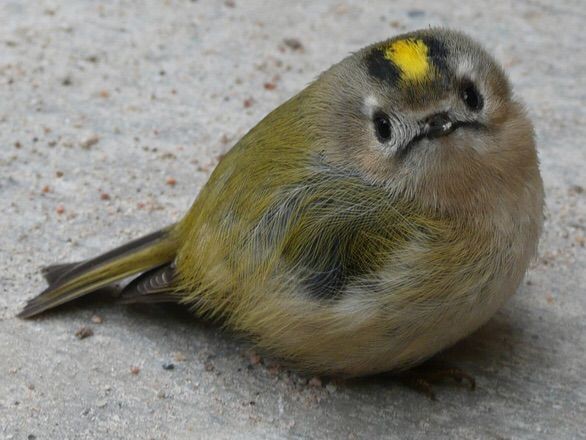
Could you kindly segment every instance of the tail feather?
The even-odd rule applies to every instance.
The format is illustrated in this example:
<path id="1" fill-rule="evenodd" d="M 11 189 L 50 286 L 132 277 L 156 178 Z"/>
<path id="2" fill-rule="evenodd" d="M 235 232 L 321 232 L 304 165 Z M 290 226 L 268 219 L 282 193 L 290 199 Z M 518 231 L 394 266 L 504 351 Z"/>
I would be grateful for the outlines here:
<path id="1" fill-rule="evenodd" d="M 177 249 L 178 243 L 173 232 L 173 226 L 166 228 L 130 242 L 115 249 L 99 256 L 76 264 L 62 264 L 49 267 L 42 271 L 50 285 L 36 297 L 30 300 L 18 316 L 22 318 L 29 318 L 57 306 L 75 299 L 118 281 L 169 262 L 174 259 Z"/>
<path id="2" fill-rule="evenodd" d="M 74 262 L 76 263 L 71 263 L 57 264 L 44 267 L 41 270 L 42 274 L 46 281 L 50 284 L 56 284 L 59 279 L 66 273 L 68 272 L 74 267 L 80 264 L 79 262 Z"/>

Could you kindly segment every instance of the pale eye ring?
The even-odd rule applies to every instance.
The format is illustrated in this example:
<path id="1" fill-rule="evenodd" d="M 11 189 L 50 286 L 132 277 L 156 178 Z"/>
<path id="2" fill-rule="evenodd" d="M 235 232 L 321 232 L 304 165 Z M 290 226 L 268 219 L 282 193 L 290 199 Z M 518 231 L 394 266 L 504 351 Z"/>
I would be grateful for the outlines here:
<path id="1" fill-rule="evenodd" d="M 383 112 L 379 111 L 374 114 L 373 119 L 373 124 L 375 129 L 376 135 L 380 142 L 385 142 L 389 140 L 392 134 L 391 125 L 388 115 Z"/>

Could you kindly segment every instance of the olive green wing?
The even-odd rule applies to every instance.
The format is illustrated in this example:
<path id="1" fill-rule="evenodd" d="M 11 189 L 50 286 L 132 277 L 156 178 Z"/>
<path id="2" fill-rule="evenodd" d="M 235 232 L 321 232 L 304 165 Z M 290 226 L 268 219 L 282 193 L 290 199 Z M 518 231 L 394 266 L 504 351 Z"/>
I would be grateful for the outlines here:
<path id="1" fill-rule="evenodd" d="M 265 248 L 279 255 L 278 261 L 284 261 L 288 270 L 300 278 L 311 295 L 321 299 L 332 299 L 342 294 L 349 283 L 372 276 L 388 261 L 389 255 L 405 244 L 418 233 L 418 220 L 407 207 L 395 202 L 383 188 L 369 184 L 356 174 L 320 164 L 319 171 L 307 180 L 281 189 L 282 193 L 277 199 L 279 203 L 267 210 L 256 228 L 251 240 L 257 249 Z"/>

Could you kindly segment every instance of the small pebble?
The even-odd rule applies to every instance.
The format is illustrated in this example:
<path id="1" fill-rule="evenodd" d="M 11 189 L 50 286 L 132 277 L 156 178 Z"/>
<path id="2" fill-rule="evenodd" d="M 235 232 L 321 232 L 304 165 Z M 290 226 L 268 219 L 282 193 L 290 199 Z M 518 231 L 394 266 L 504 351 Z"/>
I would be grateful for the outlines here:
<path id="1" fill-rule="evenodd" d="M 170 186 L 175 186 L 177 182 L 175 178 L 171 177 L 167 177 L 166 180 L 166 184 Z"/>
<path id="2" fill-rule="evenodd" d="M 425 16 L 425 11 L 417 9 L 413 9 L 408 11 L 407 12 L 408 17 L 413 18 L 419 18 Z"/>
<path id="3" fill-rule="evenodd" d="M 94 332 L 91 328 L 86 326 L 82 326 L 75 332 L 75 336 L 79 339 L 85 339 L 85 338 L 93 336 Z"/>
<path id="4" fill-rule="evenodd" d="M 106 406 L 107 404 L 107 400 L 105 399 L 101 399 L 103 400 L 99 400 L 96 402 L 96 406 L 99 408 L 102 408 Z"/>
<path id="5" fill-rule="evenodd" d="M 101 324 L 103 322 L 103 318 L 101 316 L 97 315 L 93 315 L 91 318 L 91 322 L 97 324 Z"/>
<path id="6" fill-rule="evenodd" d="M 175 367 L 176 366 L 172 363 L 170 362 L 166 362 L 162 364 L 163 369 L 168 370 L 173 370 Z"/>
<path id="7" fill-rule="evenodd" d="M 57 214 L 63 214 L 65 211 L 65 209 L 63 205 L 61 204 L 57 206 L 55 210 Z"/>
<path id="8" fill-rule="evenodd" d="M 299 39 L 295 38 L 285 38 L 283 41 L 286 46 L 292 50 L 299 51 L 303 50 L 303 45 Z"/>
<path id="9" fill-rule="evenodd" d="M 140 372 L 140 368 L 136 366 L 132 366 L 130 369 L 131 374 L 136 375 L 138 375 Z"/>
<path id="10" fill-rule="evenodd" d="M 100 138 L 98 137 L 100 136 L 94 135 L 87 138 L 81 142 L 81 147 L 85 149 L 89 149 L 90 148 L 99 142 Z"/>
<path id="11" fill-rule="evenodd" d="M 176 352 L 175 354 L 174 352 L 174 357 L 175 361 L 180 362 L 182 362 L 186 360 L 186 356 L 181 352 Z"/>

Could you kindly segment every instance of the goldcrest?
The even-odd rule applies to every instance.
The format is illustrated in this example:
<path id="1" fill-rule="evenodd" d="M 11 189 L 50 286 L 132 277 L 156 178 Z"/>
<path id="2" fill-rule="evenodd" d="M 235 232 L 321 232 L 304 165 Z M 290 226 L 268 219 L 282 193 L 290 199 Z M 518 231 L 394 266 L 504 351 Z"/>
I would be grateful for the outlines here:
<path id="1" fill-rule="evenodd" d="M 462 33 L 443 29 L 428 29 L 405 34 L 364 48 L 329 68 L 306 88 L 270 113 L 235 145 L 218 165 L 186 215 L 173 225 L 82 263 L 51 266 L 44 271 L 50 287 L 28 303 L 20 315 L 25 319 L 113 283 L 133 277 L 120 294 L 122 301 L 138 303 L 175 302 L 188 306 L 196 315 L 219 320 L 228 328 L 247 335 L 258 348 L 308 373 L 354 376 L 404 369 L 416 365 L 481 327 L 517 289 L 536 250 L 542 225 L 543 191 L 531 122 L 521 104 L 514 98 L 508 79 L 499 64 L 478 44 Z"/>

